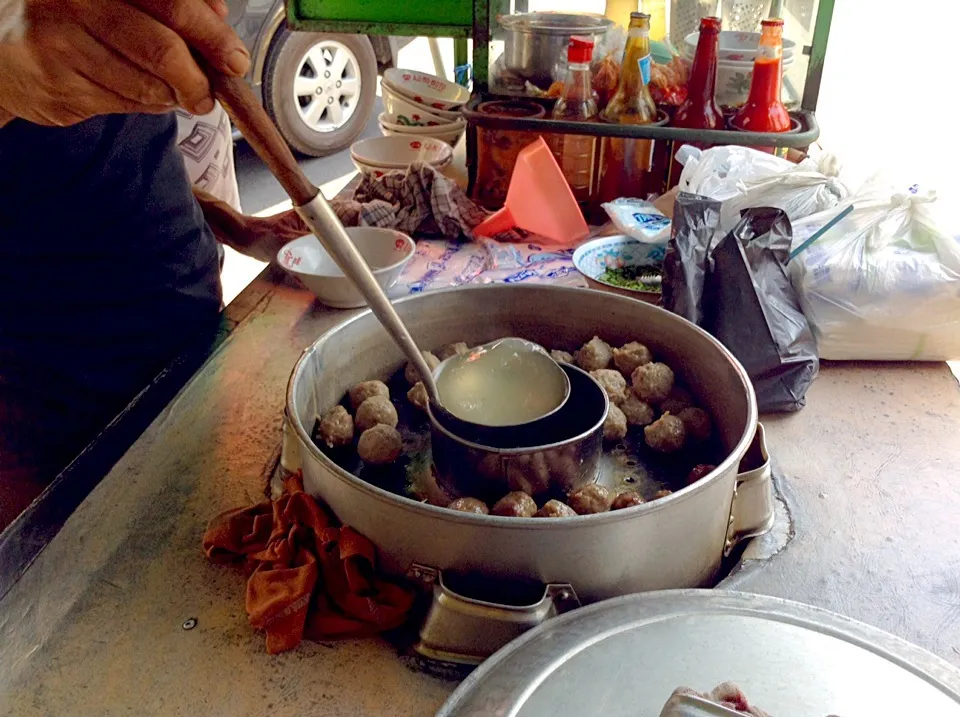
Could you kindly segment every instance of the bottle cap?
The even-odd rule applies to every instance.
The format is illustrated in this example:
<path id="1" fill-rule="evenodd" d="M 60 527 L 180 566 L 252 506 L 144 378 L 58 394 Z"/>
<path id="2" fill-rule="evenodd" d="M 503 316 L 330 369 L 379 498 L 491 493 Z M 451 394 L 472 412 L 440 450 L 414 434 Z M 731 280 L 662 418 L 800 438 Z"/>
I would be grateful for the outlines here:
<path id="1" fill-rule="evenodd" d="M 649 14 L 641 12 L 631 12 L 630 16 L 631 20 L 635 19 L 642 20 L 650 20 L 651 16 Z"/>
<path id="2" fill-rule="evenodd" d="M 702 18 L 700 22 L 700 31 L 704 31 L 719 32 L 721 29 L 722 20 L 718 17 L 711 16 Z"/>
<path id="3" fill-rule="evenodd" d="M 575 36 L 571 38 L 568 50 L 568 62 L 578 64 L 589 63 L 592 58 L 594 46 L 593 40 L 589 38 Z"/>
<path id="4" fill-rule="evenodd" d="M 761 25 L 764 27 L 783 27 L 784 23 L 783 19 L 779 18 L 769 18 L 761 20 Z"/>

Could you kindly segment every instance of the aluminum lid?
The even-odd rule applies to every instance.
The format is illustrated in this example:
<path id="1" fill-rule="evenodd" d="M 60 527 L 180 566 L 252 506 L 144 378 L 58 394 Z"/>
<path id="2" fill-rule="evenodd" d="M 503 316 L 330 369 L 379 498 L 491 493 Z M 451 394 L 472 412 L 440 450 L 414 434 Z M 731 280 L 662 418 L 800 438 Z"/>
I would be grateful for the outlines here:
<path id="1" fill-rule="evenodd" d="M 715 590 L 676 590 L 626 596 L 598 603 L 550 620 L 501 649 L 463 682 L 437 714 L 442 717 L 657 717 L 675 688 L 683 685 L 705 693 L 724 681 L 732 681 L 741 687 L 752 704 L 777 717 L 902 717 L 918 715 L 960 716 L 960 672 L 941 659 L 894 636 L 833 613 L 776 598 Z"/>

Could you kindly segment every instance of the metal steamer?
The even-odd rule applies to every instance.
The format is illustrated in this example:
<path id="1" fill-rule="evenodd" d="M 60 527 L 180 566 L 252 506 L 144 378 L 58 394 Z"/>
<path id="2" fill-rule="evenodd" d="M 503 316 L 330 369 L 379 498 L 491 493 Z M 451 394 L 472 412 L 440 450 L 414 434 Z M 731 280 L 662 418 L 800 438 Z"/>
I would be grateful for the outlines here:
<path id="1" fill-rule="evenodd" d="M 432 591 L 433 600 L 421 627 L 418 652 L 431 658 L 476 664 L 513 638 L 547 618 L 586 603 L 635 592 L 711 585 L 723 559 L 739 541 L 770 529 L 774 517 L 769 465 L 752 465 L 749 472 L 738 475 L 739 465 L 753 444 L 761 440 L 754 394 L 746 372 L 728 351 L 705 331 L 658 307 L 608 293 L 564 287 L 492 285 L 433 292 L 400 300 L 393 305 L 422 348 L 434 348 L 461 340 L 474 345 L 502 336 L 521 336 L 550 348 L 575 348 L 597 334 L 616 346 L 634 340 L 647 344 L 655 355 L 673 367 L 712 415 L 727 456 L 709 476 L 661 500 L 618 511 L 563 519 L 521 518 L 460 514 L 388 492 L 342 469 L 313 444 L 310 434 L 316 416 L 339 402 L 349 387 L 374 377 L 385 381 L 403 365 L 403 356 L 369 310 L 343 322 L 307 348 L 295 366 L 288 385 L 283 463 L 286 468 L 302 467 L 305 489 L 325 501 L 340 520 L 364 534 L 378 546 L 382 568 L 392 574 L 410 576 Z M 751 451 L 766 461 L 765 449 Z"/>

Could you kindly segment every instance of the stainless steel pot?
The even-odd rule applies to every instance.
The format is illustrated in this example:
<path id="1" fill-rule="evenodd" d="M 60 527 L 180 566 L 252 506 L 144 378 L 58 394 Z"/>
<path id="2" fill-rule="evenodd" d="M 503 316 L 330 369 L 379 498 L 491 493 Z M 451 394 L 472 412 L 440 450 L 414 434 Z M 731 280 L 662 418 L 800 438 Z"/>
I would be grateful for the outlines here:
<path id="1" fill-rule="evenodd" d="M 582 13 L 532 12 L 500 16 L 498 21 L 505 31 L 505 45 L 503 57 L 504 68 L 526 80 L 545 87 L 555 80 L 563 80 L 567 59 L 567 51 L 572 35 L 591 37 L 596 44 L 614 23 L 601 15 Z"/>
<path id="2" fill-rule="evenodd" d="M 465 440 L 462 434 L 451 432 L 428 406 L 431 424 L 431 450 L 438 483 L 453 497 L 470 496 L 491 504 L 510 491 L 525 491 L 542 503 L 552 497 L 563 499 L 568 492 L 597 479 L 602 451 L 602 431 L 608 408 L 607 394 L 592 376 L 575 366 L 562 365 L 569 378 L 571 390 L 567 402 L 554 414 L 527 427 L 509 427 L 501 437 L 509 441 L 505 446 L 485 445 Z M 521 436 L 522 448 L 515 448 L 516 442 L 510 434 Z"/>
<path id="3" fill-rule="evenodd" d="M 425 628 L 439 624 L 444 635 L 460 616 L 469 621 L 491 618 L 499 610 L 506 623 L 519 630 L 527 618 L 557 613 L 567 606 L 634 592 L 707 585 L 714 579 L 731 541 L 769 523 L 770 515 L 746 515 L 737 499 L 738 466 L 758 430 L 755 395 L 744 369 L 726 349 L 706 332 L 658 307 L 608 293 L 563 287 L 492 285 L 430 293 L 396 301 L 395 307 L 421 346 L 435 347 L 461 340 L 474 345 L 502 336 L 523 336 L 551 348 L 574 349 L 596 334 L 615 344 L 639 340 L 676 370 L 715 419 L 716 429 L 729 455 L 710 476 L 661 500 L 620 511 L 555 520 L 510 518 L 462 514 L 410 500 L 364 482 L 336 465 L 314 445 L 309 435 L 315 416 L 337 403 L 352 385 L 371 378 L 388 379 L 403 363 L 403 357 L 369 311 L 352 318 L 327 332 L 304 352 L 294 369 L 288 386 L 287 413 L 299 449 L 306 490 L 322 498 L 340 519 L 371 539 L 379 548 L 383 568 L 396 574 L 411 574 L 433 584 L 436 599 Z M 543 600 L 521 600 L 510 606 L 496 605 L 497 599 L 468 599 L 435 577 L 444 571 L 477 572 L 492 580 L 524 577 L 544 584 Z M 423 651 L 452 652 L 439 637 Z"/>

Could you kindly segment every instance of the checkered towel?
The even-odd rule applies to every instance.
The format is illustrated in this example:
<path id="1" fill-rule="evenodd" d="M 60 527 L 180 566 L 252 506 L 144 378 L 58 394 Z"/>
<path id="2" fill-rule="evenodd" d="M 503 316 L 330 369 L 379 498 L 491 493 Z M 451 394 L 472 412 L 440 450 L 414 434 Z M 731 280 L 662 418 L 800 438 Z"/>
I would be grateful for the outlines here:
<path id="1" fill-rule="evenodd" d="M 345 226 L 369 226 L 391 228 L 411 235 L 432 236 L 455 239 L 462 235 L 471 236 L 472 229 L 487 217 L 488 213 L 469 199 L 456 183 L 427 164 L 414 162 L 406 172 L 397 171 L 378 177 L 365 175 L 351 200 L 334 201 L 334 208 Z"/>

